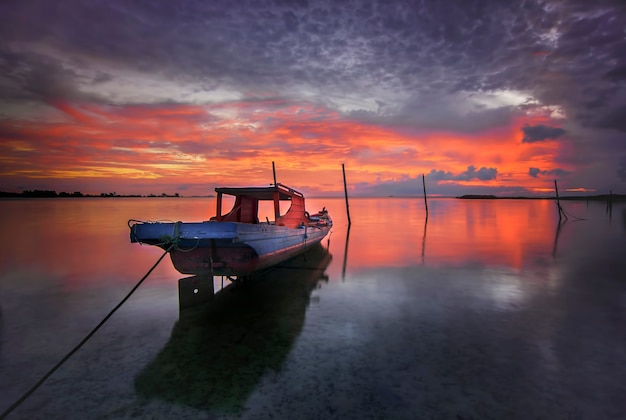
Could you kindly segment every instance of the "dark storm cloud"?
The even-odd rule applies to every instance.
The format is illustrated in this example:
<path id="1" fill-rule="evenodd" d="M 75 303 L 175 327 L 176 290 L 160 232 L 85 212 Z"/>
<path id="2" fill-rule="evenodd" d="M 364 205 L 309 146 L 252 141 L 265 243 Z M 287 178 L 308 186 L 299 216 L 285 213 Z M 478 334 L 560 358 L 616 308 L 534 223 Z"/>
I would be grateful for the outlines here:
<path id="1" fill-rule="evenodd" d="M 626 66 L 621 66 L 623 67 L 618 67 L 613 69 L 609 71 L 605 74 L 605 77 L 610 80 L 620 82 L 626 80 Z"/>
<path id="2" fill-rule="evenodd" d="M 619 162 L 619 165 L 617 173 L 619 178 L 622 182 L 626 182 L 626 156 L 622 156 Z"/>
<path id="3" fill-rule="evenodd" d="M 475 179 L 486 181 L 496 179 L 497 173 L 497 168 L 490 168 L 482 167 L 478 170 L 473 166 L 469 166 L 466 171 L 456 175 L 452 173 L 441 170 L 432 170 L 427 176 L 428 179 L 434 181 L 450 180 L 455 181 L 467 181 Z"/>
<path id="4" fill-rule="evenodd" d="M 595 119 L 595 126 L 602 128 L 612 128 L 618 130 L 622 132 L 626 132 L 626 100 L 623 104 L 613 107 L 605 112 L 599 117 Z"/>
<path id="5" fill-rule="evenodd" d="M 336 104 L 347 98 L 354 98 L 354 112 L 365 108 L 361 98 L 371 96 L 370 110 L 379 110 L 391 123 L 420 124 L 430 120 L 432 125 L 472 130 L 495 121 L 481 115 L 492 110 L 471 109 L 471 119 L 452 111 L 446 96 L 460 92 L 515 89 L 530 91 L 543 102 L 564 107 L 569 115 L 589 125 L 623 129 L 613 111 L 626 103 L 624 87 L 624 35 L 625 17 L 618 3 L 600 0 L 591 6 L 586 2 L 460 1 L 286 2 L 237 1 L 187 2 L 156 1 L 147 3 L 70 1 L 54 2 L 42 1 L 6 1 L 0 8 L 4 17 L 0 33 L 6 47 L 24 44 L 42 44 L 66 55 L 77 67 L 89 60 L 158 75 L 177 81 L 194 81 L 209 91 L 221 85 L 246 90 L 280 91 L 285 96 L 295 95 L 294 87 L 301 86 L 319 99 Z M 32 54 L 18 57 L 35 75 L 45 73 L 46 66 L 52 69 L 59 86 L 71 87 L 76 75 L 60 64 L 45 63 Z M 112 76 L 103 73 L 91 79 L 92 84 Z M 514 111 L 507 106 L 501 115 Z M 586 106 L 595 102 L 593 113 Z"/>
<path id="6" fill-rule="evenodd" d="M 81 94 L 75 85 L 75 80 L 80 77 L 73 71 L 62 66 L 60 62 L 51 58 L 32 53 L 19 51 L 0 50 L 0 82 L 4 88 L 2 95 L 4 99 L 25 100 L 39 100 L 46 101 L 56 99 L 62 99 L 73 100 L 85 95 Z"/>
<path id="7" fill-rule="evenodd" d="M 522 142 L 526 143 L 530 143 L 542 141 L 548 139 L 556 139 L 566 133 L 564 129 L 557 127 L 553 127 L 542 125 L 538 125 L 534 126 L 526 126 L 522 127 L 523 135 Z"/>
<path id="8" fill-rule="evenodd" d="M 544 105 L 558 109 L 569 120 L 564 124 L 572 143 L 584 143 L 584 150 L 607 144 L 605 132 L 626 131 L 626 42 L 625 38 L 626 14 L 623 2 L 606 0 L 534 1 L 467 0 L 435 1 L 382 0 L 376 1 L 160 1 L 145 2 L 68 0 L 61 2 L 42 0 L 7 0 L 0 2 L 0 116 L 20 101 L 49 103 L 59 100 L 125 103 L 185 103 L 191 94 L 221 91 L 234 92 L 228 100 L 254 102 L 270 98 L 296 102 L 318 103 L 352 118 L 408 132 L 430 129 L 473 133 L 510 124 L 534 110 L 545 112 Z M 433 170 L 428 176 L 433 180 L 491 180 L 497 177 L 497 169 L 471 167 L 461 174 Z M 181 89 L 165 90 L 159 98 L 139 91 L 128 94 L 118 79 L 129 73 L 137 80 L 155 80 L 150 92 L 161 91 L 163 81 Z M 522 140 L 527 143 L 563 137 L 565 130 L 547 123 L 525 127 Z M 594 158 L 599 160 L 624 146 L 611 141 L 610 148 L 594 151 Z M 190 153 L 203 153 L 206 147 L 190 141 L 178 147 Z M 529 176 L 559 175 L 540 170 L 530 169 Z M 576 136 L 576 126 L 585 126 L 587 136 Z M 582 157 L 568 156 L 569 162 L 557 161 L 560 167 Z M 270 116 L 263 124 L 271 126 Z"/>
<path id="9" fill-rule="evenodd" d="M 548 175 L 558 177 L 562 177 L 567 175 L 571 172 L 558 168 L 557 168 L 549 170 L 542 170 L 538 168 L 531 167 L 528 172 L 530 176 L 534 178 L 538 178 L 539 175 Z"/>
<path id="10" fill-rule="evenodd" d="M 560 100 L 569 115 L 587 126 L 623 130 L 623 125 L 611 117 L 617 109 L 626 105 L 625 77 L 622 70 L 626 64 L 626 58 L 623 53 L 625 44 L 624 30 L 626 19 L 624 4 L 610 1 L 591 5 L 587 2 L 575 1 L 563 6 L 567 14 L 561 26 L 562 34 L 559 40 L 559 47 L 555 51 L 555 59 L 550 60 L 548 69 L 561 76 L 557 79 L 552 77 L 553 84 L 547 83 L 541 85 L 542 98 Z"/>

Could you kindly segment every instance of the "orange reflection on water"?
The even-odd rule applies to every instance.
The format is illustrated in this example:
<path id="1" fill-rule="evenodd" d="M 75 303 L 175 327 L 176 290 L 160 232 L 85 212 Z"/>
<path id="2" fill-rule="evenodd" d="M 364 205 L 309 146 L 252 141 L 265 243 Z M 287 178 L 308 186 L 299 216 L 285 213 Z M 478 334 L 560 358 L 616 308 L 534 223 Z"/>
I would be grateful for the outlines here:
<path id="1" fill-rule="evenodd" d="M 380 200 L 352 200 L 351 205 L 352 220 L 356 220 L 350 229 L 348 258 L 349 266 L 356 269 L 378 266 L 407 266 L 422 262 L 430 265 L 478 263 L 495 266 L 505 266 L 520 269 L 527 263 L 541 255 L 549 255 L 554 245 L 557 213 L 551 200 L 479 200 L 435 199 L 429 201 L 429 216 L 427 224 L 423 200 L 414 198 L 409 199 L 389 198 Z"/>
<path id="2" fill-rule="evenodd" d="M 118 289 L 121 284 L 132 284 L 140 279 L 162 253 L 159 248 L 130 244 L 127 219 L 143 217 L 149 220 L 179 218 L 186 214 L 202 220 L 201 212 L 207 214 L 207 200 L 179 199 L 73 198 L 61 199 L 21 199 L 0 201 L 4 217 L 0 223 L 4 233 L 13 240 L 4 243 L 0 259 L 0 275 L 3 281 L 30 282 L 41 286 L 54 284 L 64 290 L 87 287 L 98 288 L 112 287 Z M 180 278 L 167 258 L 163 260 L 149 281 L 154 282 L 164 277 L 169 281 Z"/>
<path id="3" fill-rule="evenodd" d="M 349 271 L 386 267 L 408 267 L 422 264 L 438 266 L 447 265 L 481 264 L 519 269 L 550 257 L 554 246 L 558 214 L 551 200 L 468 200 L 437 198 L 429 200 L 429 217 L 426 225 L 423 198 L 360 198 L 349 201 L 352 224 L 346 248 L 347 222 L 344 198 L 316 198 L 307 200 L 308 211 L 316 211 L 326 206 L 335 222 L 329 242 L 333 261 L 329 270 L 336 273 L 345 264 Z M 209 219 L 215 212 L 215 199 L 197 198 L 79 198 L 75 199 L 7 200 L 1 202 L 4 217 L 0 226 L 10 241 L 5 241 L 0 256 L 0 273 L 3 281 L 23 284 L 24 278 L 39 285 L 54 283 L 65 290 L 86 287 L 119 289 L 120 285 L 136 283 L 163 253 L 159 248 L 130 243 L 127 219 L 200 221 Z M 150 284 L 176 282 L 181 276 L 166 257 L 150 277 Z"/>

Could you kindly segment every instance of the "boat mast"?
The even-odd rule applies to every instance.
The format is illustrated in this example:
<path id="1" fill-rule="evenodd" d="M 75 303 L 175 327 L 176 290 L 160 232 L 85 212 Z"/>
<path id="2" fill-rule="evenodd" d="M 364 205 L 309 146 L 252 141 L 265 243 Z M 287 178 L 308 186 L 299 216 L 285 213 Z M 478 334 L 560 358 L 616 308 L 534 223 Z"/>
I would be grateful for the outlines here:
<path id="1" fill-rule="evenodd" d="M 275 190 L 273 194 L 274 207 L 275 219 L 273 220 L 277 220 L 280 216 L 280 212 L 279 195 L 278 186 L 276 178 L 276 175 L 275 164 L 273 160 L 272 163 L 273 177 Z"/>

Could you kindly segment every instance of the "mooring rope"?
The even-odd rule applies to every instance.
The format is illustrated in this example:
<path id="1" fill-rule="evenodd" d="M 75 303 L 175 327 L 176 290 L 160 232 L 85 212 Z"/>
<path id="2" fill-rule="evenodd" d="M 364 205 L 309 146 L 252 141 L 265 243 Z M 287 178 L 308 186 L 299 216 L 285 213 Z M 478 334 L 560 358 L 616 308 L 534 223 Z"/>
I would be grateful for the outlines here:
<path id="1" fill-rule="evenodd" d="M 588 220 L 585 218 L 578 217 L 572 214 L 564 209 L 562 209 L 563 213 L 564 213 L 568 216 L 579 221 Z"/>
<path id="2" fill-rule="evenodd" d="M 567 222 L 569 216 L 577 221 L 584 221 L 589 219 L 579 217 L 574 215 L 566 210 L 561 206 L 559 201 L 555 201 L 559 210 L 559 216 L 564 215 Z"/>
<path id="3" fill-rule="evenodd" d="M 169 251 L 175 247 L 176 243 L 176 239 L 174 239 L 170 245 L 156 262 L 131 290 L 101 321 L 85 338 L 68 353 L 34 385 L 8 408 L 0 415 L 0 419 L 3 419 L 11 413 L 29 397 L 58 369 L 73 355 L 103 326 L 106 322 L 130 297 L 158 265 Z"/>

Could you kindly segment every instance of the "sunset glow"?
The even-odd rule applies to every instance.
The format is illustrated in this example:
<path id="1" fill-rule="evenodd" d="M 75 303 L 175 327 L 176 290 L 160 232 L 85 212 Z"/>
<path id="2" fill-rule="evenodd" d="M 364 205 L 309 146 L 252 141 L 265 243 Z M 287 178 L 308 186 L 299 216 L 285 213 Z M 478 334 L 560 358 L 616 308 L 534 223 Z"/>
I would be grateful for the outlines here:
<path id="1" fill-rule="evenodd" d="M 243 183 L 264 184 L 271 182 L 271 161 L 275 162 L 281 182 L 295 182 L 316 195 L 341 192 L 340 167 L 344 162 L 350 175 L 351 188 L 359 193 L 359 185 L 378 184 L 415 179 L 424 173 L 435 184 L 450 186 L 520 188 L 539 191 L 551 178 L 528 176 L 529 167 L 539 167 L 548 172 L 563 146 L 561 142 L 549 141 L 528 144 L 521 141 L 523 125 L 544 123 L 545 119 L 521 116 L 506 126 L 471 134 L 420 130 L 409 133 L 344 118 L 331 110 L 308 104 L 295 105 L 286 103 L 230 104 L 222 106 L 120 107 L 56 104 L 57 108 L 65 113 L 65 118 L 55 122 L 32 122 L 27 125 L 18 121 L 4 121 L 4 127 L 10 129 L 8 140 L 1 145 L 4 164 L 2 176 L 20 180 L 43 179 L 47 188 L 70 185 L 63 180 L 103 180 L 119 193 L 145 193 L 134 180 L 154 180 L 166 193 L 206 194 L 209 185 L 242 184 L 241 173 L 247 174 Z M 409 194 L 419 192 L 417 183 Z"/>
<path id="2" fill-rule="evenodd" d="M 7 24 L 0 30 L 1 85 L 4 93 L 0 100 L 0 191 L 13 192 L 36 189 L 99 193 L 207 195 L 217 186 L 272 183 L 271 162 L 276 162 L 278 181 L 298 187 L 309 195 L 342 195 L 341 164 L 345 164 L 350 193 L 363 196 L 422 195 L 420 177 L 424 173 L 431 195 L 493 194 L 503 196 L 544 195 L 552 190 L 555 179 L 570 194 L 621 189 L 626 181 L 626 156 L 621 138 L 624 128 L 619 117 L 624 103 L 620 88 L 623 72 L 618 60 L 603 59 L 623 50 L 623 16 L 609 7 L 602 13 L 582 13 L 566 4 L 549 2 L 549 6 L 491 5 L 488 23 L 477 9 L 460 5 L 454 14 L 421 3 L 404 2 L 396 8 L 373 4 L 354 8 L 314 1 L 306 5 L 241 5 L 196 4 L 187 11 L 163 1 L 152 10 L 127 6 L 80 4 L 71 15 L 58 14 L 55 7 L 26 1 L 2 7 Z M 603 36 L 577 32 L 582 20 L 591 28 L 603 28 Z M 535 21 L 550 22 L 550 30 L 537 32 Z M 46 15 L 56 16 L 56 20 L 40 21 Z"/>

